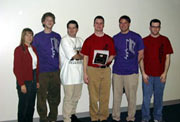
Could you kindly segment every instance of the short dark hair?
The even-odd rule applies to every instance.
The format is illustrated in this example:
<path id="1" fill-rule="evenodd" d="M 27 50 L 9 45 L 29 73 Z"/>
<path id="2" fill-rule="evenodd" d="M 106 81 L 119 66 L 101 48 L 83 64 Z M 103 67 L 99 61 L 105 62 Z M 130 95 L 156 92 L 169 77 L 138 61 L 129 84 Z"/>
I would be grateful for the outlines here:
<path id="1" fill-rule="evenodd" d="M 128 21 L 128 23 L 131 23 L 131 20 L 129 16 L 125 15 L 121 16 L 119 19 L 119 23 L 121 20 L 122 19 L 126 19 L 124 20 Z"/>
<path id="2" fill-rule="evenodd" d="M 44 28 L 46 26 L 42 23 L 45 21 L 46 17 L 52 17 L 53 19 L 54 25 L 55 23 L 55 15 L 54 14 L 50 12 L 47 12 L 44 14 L 43 15 L 41 19 L 41 21 Z"/>
<path id="3" fill-rule="evenodd" d="M 101 16 L 99 15 L 95 17 L 94 20 L 94 25 L 96 20 L 97 19 L 102 19 L 104 24 L 104 18 Z"/>
<path id="4" fill-rule="evenodd" d="M 161 21 L 158 19 L 152 19 L 150 22 L 150 26 L 152 26 L 152 23 L 159 23 L 161 27 Z"/>
<path id="5" fill-rule="evenodd" d="M 67 29 L 69 26 L 69 24 L 75 24 L 77 29 L 78 29 L 79 25 L 78 25 L 77 21 L 73 20 L 70 20 L 67 24 Z"/>

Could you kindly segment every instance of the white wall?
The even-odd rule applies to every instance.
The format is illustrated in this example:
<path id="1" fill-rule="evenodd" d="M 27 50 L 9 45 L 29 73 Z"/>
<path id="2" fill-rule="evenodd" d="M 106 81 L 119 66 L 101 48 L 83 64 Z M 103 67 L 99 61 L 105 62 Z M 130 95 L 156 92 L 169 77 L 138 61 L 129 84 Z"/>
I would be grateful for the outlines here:
<path id="1" fill-rule="evenodd" d="M 161 33 L 169 37 L 170 39 L 175 53 L 171 57 L 172 60 L 168 76 L 164 97 L 164 101 L 180 99 L 180 80 L 179 82 L 180 76 L 179 70 L 180 68 L 180 49 L 178 45 L 180 45 L 180 36 L 179 38 L 180 28 L 179 24 L 180 16 L 179 12 L 180 0 L 112 0 L 27 0 L 1 0 L 0 3 L 0 48 L 0 93 L 0 121 L 8 120 L 12 120 L 16 119 L 17 105 L 18 101 L 16 87 L 16 81 L 15 77 L 13 73 L 13 56 L 14 48 L 19 44 L 20 40 L 20 35 L 23 28 L 28 27 L 32 28 L 35 33 L 36 33 L 42 30 L 41 22 L 40 20 L 42 16 L 45 12 L 53 12 L 56 17 L 56 23 L 53 29 L 62 35 L 62 36 L 66 34 L 66 24 L 68 20 L 73 19 L 78 20 L 80 27 L 78 35 L 85 39 L 88 36 L 93 33 L 93 20 L 96 15 L 103 15 L 105 19 L 105 26 L 104 31 L 108 34 L 112 36 L 119 32 L 118 22 L 119 16 L 126 14 L 130 16 L 132 20 L 131 29 L 139 33 L 143 37 L 149 34 L 149 21 L 153 18 L 159 18 L 162 22 L 162 28 Z M 82 94 L 77 111 L 80 112 L 88 112 L 88 96 L 87 87 L 85 84 L 84 86 Z M 142 100 L 141 80 L 139 80 L 139 84 L 137 104 L 141 104 Z M 123 96 L 122 106 L 127 106 L 126 98 Z M 61 114 L 62 109 L 62 99 L 59 107 L 59 114 Z M 112 92 L 109 106 L 111 109 L 112 105 Z M 39 115 L 35 112 L 35 118 Z M 62 91 L 62 97 L 63 99 L 63 89 Z"/>

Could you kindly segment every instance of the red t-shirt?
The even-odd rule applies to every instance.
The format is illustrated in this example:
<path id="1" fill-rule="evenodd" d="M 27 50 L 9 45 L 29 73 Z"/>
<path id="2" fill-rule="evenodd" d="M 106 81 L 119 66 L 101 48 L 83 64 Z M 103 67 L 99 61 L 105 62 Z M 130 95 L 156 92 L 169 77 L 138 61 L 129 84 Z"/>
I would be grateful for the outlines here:
<path id="1" fill-rule="evenodd" d="M 161 35 L 156 38 L 155 38 L 150 35 L 144 38 L 143 37 L 144 43 L 144 47 L 145 45 L 144 52 L 144 64 L 145 72 L 147 75 L 154 76 L 159 76 L 164 72 L 166 56 L 168 54 L 172 54 L 173 52 L 173 50 L 169 40 L 167 37 Z"/>
<path id="2" fill-rule="evenodd" d="M 93 64 L 94 52 L 96 50 L 108 50 L 109 52 L 109 56 L 111 55 L 115 55 L 115 50 L 113 40 L 111 37 L 105 34 L 103 35 L 105 36 L 99 37 L 94 34 L 91 35 L 91 36 L 86 39 L 84 43 L 82 48 L 81 53 L 88 56 L 89 58 L 88 62 L 88 66 L 99 67 L 99 65 L 95 64 Z"/>

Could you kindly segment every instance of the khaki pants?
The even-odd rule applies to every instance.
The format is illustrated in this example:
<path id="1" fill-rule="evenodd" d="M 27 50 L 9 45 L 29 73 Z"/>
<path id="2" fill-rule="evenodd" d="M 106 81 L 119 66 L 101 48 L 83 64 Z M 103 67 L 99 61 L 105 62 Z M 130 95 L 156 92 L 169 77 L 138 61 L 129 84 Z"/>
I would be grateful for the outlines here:
<path id="1" fill-rule="evenodd" d="M 113 88 L 113 110 L 112 115 L 113 119 L 119 121 L 120 119 L 120 107 L 122 99 L 123 91 L 123 86 L 125 89 L 125 93 L 127 98 L 128 104 L 128 117 L 125 119 L 128 121 L 133 121 L 135 120 L 136 104 L 136 98 L 138 83 L 138 74 L 126 75 L 121 75 L 113 74 L 112 86 Z"/>
<path id="2" fill-rule="evenodd" d="M 63 85 L 64 89 L 64 93 L 63 108 L 63 112 L 62 112 L 63 114 L 64 122 L 71 122 L 71 118 L 70 118 L 72 114 L 75 114 L 76 112 L 77 105 L 81 95 L 82 89 L 82 85 L 84 84 L 80 83 L 82 84 L 68 85 Z"/>
<path id="3" fill-rule="evenodd" d="M 109 98 L 110 94 L 111 78 L 111 69 L 109 68 L 100 68 L 88 67 L 87 69 L 88 81 L 89 79 L 88 88 L 89 92 L 90 110 L 91 121 L 104 120 L 106 120 L 108 118 L 109 114 Z"/>
<path id="4" fill-rule="evenodd" d="M 57 120 L 58 110 L 58 106 L 60 102 L 60 76 L 59 71 L 55 71 L 57 72 L 50 72 L 40 73 L 39 76 L 39 81 L 40 87 L 37 92 L 37 110 L 40 117 L 40 122 L 56 121 Z M 46 101 L 48 101 L 49 105 L 49 113 L 47 116 L 47 106 Z"/>

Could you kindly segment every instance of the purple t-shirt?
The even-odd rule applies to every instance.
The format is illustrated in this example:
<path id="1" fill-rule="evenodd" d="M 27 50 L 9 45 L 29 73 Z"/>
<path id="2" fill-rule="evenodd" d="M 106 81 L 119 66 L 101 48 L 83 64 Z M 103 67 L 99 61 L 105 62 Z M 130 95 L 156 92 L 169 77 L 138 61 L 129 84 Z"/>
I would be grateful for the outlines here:
<path id="1" fill-rule="evenodd" d="M 36 47 L 39 58 L 39 66 L 41 74 L 43 72 L 53 72 L 59 70 L 59 48 L 61 37 L 59 34 L 52 31 L 53 32 L 46 34 L 48 33 L 44 33 L 44 31 L 37 33 L 34 37 L 33 43 L 32 45 Z"/>
<path id="2" fill-rule="evenodd" d="M 113 73 L 121 75 L 128 75 L 136 73 L 137 75 L 138 71 L 138 51 L 144 49 L 144 46 L 143 41 L 140 35 L 132 31 L 130 31 L 126 34 L 118 33 L 113 37 L 114 41 L 114 42 L 116 53 L 115 61 L 113 65 Z"/>

